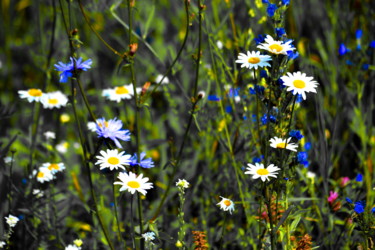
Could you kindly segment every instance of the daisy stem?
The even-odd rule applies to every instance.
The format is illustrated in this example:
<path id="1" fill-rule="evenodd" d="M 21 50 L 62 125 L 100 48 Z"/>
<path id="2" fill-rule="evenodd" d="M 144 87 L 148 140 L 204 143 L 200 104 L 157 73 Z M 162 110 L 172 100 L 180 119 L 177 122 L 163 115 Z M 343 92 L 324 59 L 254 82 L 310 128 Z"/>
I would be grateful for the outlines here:
<path id="1" fill-rule="evenodd" d="M 271 249 L 274 250 L 276 249 L 275 242 L 275 233 L 273 229 L 273 217 L 271 205 L 272 205 L 272 189 L 271 192 L 267 186 L 265 192 L 266 193 L 267 205 L 268 214 L 270 227 L 270 231 L 271 245 Z M 277 208 L 277 203 L 276 206 Z M 276 215 L 277 217 L 277 214 Z"/>
<path id="2" fill-rule="evenodd" d="M 130 219 L 131 217 L 130 221 L 132 230 L 131 231 L 131 235 L 133 247 L 133 249 L 137 249 L 136 247 L 135 236 L 135 232 L 134 234 L 135 229 L 134 225 L 133 210 L 133 197 L 134 199 L 133 195 L 131 195 L 130 206 Z"/>
<path id="3" fill-rule="evenodd" d="M 219 242 L 220 248 L 218 249 L 222 250 L 224 246 L 223 242 L 224 242 L 225 229 L 227 218 L 227 213 L 225 213 L 224 217 L 224 221 L 222 227 L 222 232 L 220 238 L 220 244 Z"/>
<path id="4" fill-rule="evenodd" d="M 83 152 L 84 164 L 86 168 L 88 177 L 91 194 L 94 204 L 95 213 L 102 229 L 105 237 L 109 246 L 112 250 L 114 250 L 114 248 L 104 224 L 104 223 L 99 213 L 98 208 L 97 200 L 92 180 L 91 174 L 91 170 L 89 164 L 89 160 L 87 157 L 86 147 L 84 141 L 84 139 L 80 123 L 79 121 L 75 103 L 75 98 L 76 90 L 74 87 L 74 83 L 75 82 L 71 81 L 72 106 L 75 119 L 79 134 L 81 145 Z"/>
<path id="5" fill-rule="evenodd" d="M 115 215 L 116 222 L 118 230 L 118 240 L 124 243 L 124 249 L 126 249 L 126 243 L 123 238 L 122 239 L 121 232 L 120 223 L 118 218 L 118 214 L 116 193 L 115 185 L 112 184 L 113 194 L 114 203 Z M 114 183 L 116 179 L 115 174 L 115 172 L 113 172 L 113 183 Z"/>
<path id="6" fill-rule="evenodd" d="M 92 120 L 94 121 L 92 122 L 96 122 L 96 117 L 94 113 L 93 113 L 88 101 L 85 93 L 80 80 L 77 76 L 76 80 L 78 84 L 80 91 L 84 101 L 85 105 L 87 108 Z M 74 71 L 76 71 L 76 67 L 75 62 L 74 60 Z"/>
<path id="7" fill-rule="evenodd" d="M 29 158 L 28 173 L 31 174 L 33 169 L 33 158 L 36 145 L 38 132 L 39 128 L 40 116 L 41 116 L 40 111 L 40 105 L 42 105 L 38 102 L 34 102 L 33 109 L 32 114 L 33 112 L 33 122 L 32 129 L 31 142 L 31 146 Z"/>

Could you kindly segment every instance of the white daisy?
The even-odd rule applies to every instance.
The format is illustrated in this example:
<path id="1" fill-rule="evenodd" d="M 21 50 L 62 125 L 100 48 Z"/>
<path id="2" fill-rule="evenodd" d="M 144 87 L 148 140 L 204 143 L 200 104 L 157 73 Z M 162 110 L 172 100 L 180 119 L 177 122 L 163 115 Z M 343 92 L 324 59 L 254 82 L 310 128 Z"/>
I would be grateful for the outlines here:
<path id="1" fill-rule="evenodd" d="M 168 77 L 165 76 L 163 80 L 163 75 L 159 74 L 159 76 L 158 74 L 155 80 L 156 83 L 159 83 L 161 80 L 161 85 L 165 85 L 170 83 L 168 82 L 170 82 Z"/>
<path id="2" fill-rule="evenodd" d="M 115 101 L 119 103 L 122 99 L 131 99 L 134 94 L 133 88 L 132 84 L 128 84 L 130 85 L 125 85 L 113 88 L 114 89 L 107 89 L 103 90 L 102 95 L 103 96 L 107 98 L 108 100 Z"/>
<path id="3" fill-rule="evenodd" d="M 143 177 L 143 173 L 138 176 L 131 172 L 129 172 L 129 174 L 121 172 L 118 177 L 121 181 L 119 182 L 114 182 L 115 185 L 122 185 L 122 186 L 119 191 L 126 191 L 126 190 L 132 194 L 134 194 L 136 190 L 137 191 L 144 195 L 146 195 L 146 189 L 150 189 L 153 188 L 153 184 L 146 182 L 150 179 L 146 177 L 144 179 Z"/>
<path id="4" fill-rule="evenodd" d="M 18 93 L 21 99 L 27 99 L 29 103 L 36 101 L 34 102 L 38 102 L 42 99 L 41 98 L 43 95 L 42 91 L 40 89 L 36 89 L 32 88 L 28 90 L 19 90 Z"/>
<path id="5" fill-rule="evenodd" d="M 45 167 L 39 167 L 39 169 L 33 171 L 33 175 L 36 176 L 37 181 L 41 183 L 48 182 L 52 180 L 53 178 L 52 171 Z"/>
<path id="6" fill-rule="evenodd" d="M 150 242 L 154 240 L 155 238 L 155 233 L 151 231 L 152 232 L 147 232 L 143 234 L 142 235 L 142 236 L 145 240 L 145 242 Z"/>
<path id="7" fill-rule="evenodd" d="M 48 163 L 44 163 L 43 162 L 42 167 L 48 168 L 46 169 L 50 170 L 53 175 L 59 172 L 63 172 L 61 171 L 65 170 L 65 166 L 64 163 L 52 163 L 46 162 Z"/>
<path id="8" fill-rule="evenodd" d="M 270 35 L 267 35 L 265 39 L 265 42 L 257 46 L 257 48 L 266 50 L 274 54 L 282 54 L 287 55 L 287 52 L 295 50 L 295 48 L 291 45 L 292 41 L 293 40 L 290 40 L 286 42 L 274 40 Z"/>
<path id="9" fill-rule="evenodd" d="M 293 143 L 289 143 L 292 138 L 290 136 L 288 139 L 284 139 L 276 137 L 270 139 L 270 146 L 274 148 L 289 149 L 287 150 L 296 151 L 294 152 L 298 151 L 295 149 L 299 146 Z"/>
<path id="10" fill-rule="evenodd" d="M 4 248 L 4 246 L 7 244 L 4 241 L 0 241 L 0 248 Z M 2 68 L 0 67 L 0 68 Z M 1 63 L 1 62 L 0 62 Z M 0 65 L 1 65 L 1 64 Z"/>
<path id="11" fill-rule="evenodd" d="M 314 172 L 308 171 L 307 174 L 307 178 L 314 179 L 315 179 L 316 175 Z"/>
<path id="12" fill-rule="evenodd" d="M 189 187 L 190 183 L 184 179 L 180 180 L 180 178 L 177 183 L 176 181 L 176 186 L 180 188 L 185 189 Z"/>
<path id="13" fill-rule="evenodd" d="M 10 214 L 8 217 L 5 217 L 6 221 L 6 222 L 9 226 L 10 227 L 15 227 L 19 220 L 19 218 L 14 216 Z"/>
<path id="14" fill-rule="evenodd" d="M 294 95 L 298 94 L 302 95 L 303 99 L 306 100 L 306 92 L 312 92 L 316 93 L 316 88 L 318 84 L 319 85 L 314 79 L 313 81 L 313 77 L 307 77 L 305 73 L 301 73 L 300 71 L 292 73 L 288 72 L 286 76 L 282 76 L 281 79 L 284 82 L 283 85 L 288 86 L 287 91 L 291 91 Z"/>
<path id="15" fill-rule="evenodd" d="M 118 152 L 117 149 L 112 150 L 108 149 L 106 150 L 108 151 L 100 151 L 101 156 L 97 156 L 95 157 L 99 159 L 95 164 L 95 165 L 99 165 L 100 163 L 100 170 L 105 169 L 103 168 L 108 168 L 112 170 L 120 168 L 124 170 L 125 170 L 124 166 L 129 165 L 130 165 L 131 160 L 129 159 L 133 156 L 129 155 L 126 155 L 124 151 L 122 152 Z"/>
<path id="16" fill-rule="evenodd" d="M 44 196 L 44 192 L 42 190 L 38 189 L 33 189 L 32 194 L 36 196 L 36 198 L 40 198 Z"/>
<path id="17" fill-rule="evenodd" d="M 257 52 L 253 51 L 252 52 L 248 51 L 247 54 L 241 53 L 239 53 L 238 60 L 234 61 L 237 63 L 242 63 L 241 68 L 245 67 L 249 69 L 255 68 L 257 71 L 258 67 L 268 67 L 272 66 L 267 62 L 273 59 L 271 59 L 271 56 L 267 55 L 260 55 L 260 53 L 258 50 Z"/>
<path id="18" fill-rule="evenodd" d="M 56 92 L 52 92 L 44 94 L 41 99 L 41 103 L 42 103 L 44 108 L 46 109 L 50 109 L 57 108 L 65 107 L 68 101 L 68 100 L 67 96 L 62 93 L 61 91 L 54 91 Z"/>
<path id="19" fill-rule="evenodd" d="M 66 141 L 64 141 L 60 142 L 60 143 L 56 145 L 56 149 L 59 153 L 64 154 L 68 151 L 69 145 L 70 144 Z"/>
<path id="20" fill-rule="evenodd" d="M 82 248 L 75 245 L 70 244 L 64 248 L 66 249 L 64 250 L 79 250 Z"/>
<path id="21" fill-rule="evenodd" d="M 54 132 L 50 131 L 46 131 L 46 132 L 42 134 L 46 137 L 47 141 L 49 139 L 55 139 L 56 138 L 56 134 Z"/>
<path id="22" fill-rule="evenodd" d="M 220 197 L 222 200 L 218 203 L 216 204 L 219 205 L 221 209 L 225 211 L 229 211 L 231 215 L 233 210 L 234 211 L 235 210 L 234 206 L 234 202 L 231 200 L 220 196 Z"/>
<path id="23" fill-rule="evenodd" d="M 277 178 L 276 177 L 277 171 L 281 169 L 279 168 L 273 164 L 270 164 L 266 169 L 262 163 L 255 163 L 255 165 L 253 165 L 249 163 L 247 168 L 245 169 L 249 170 L 244 173 L 247 174 L 253 175 L 252 177 L 253 179 L 257 179 L 260 177 L 263 182 L 267 181 L 265 180 L 269 181 L 269 177 Z"/>

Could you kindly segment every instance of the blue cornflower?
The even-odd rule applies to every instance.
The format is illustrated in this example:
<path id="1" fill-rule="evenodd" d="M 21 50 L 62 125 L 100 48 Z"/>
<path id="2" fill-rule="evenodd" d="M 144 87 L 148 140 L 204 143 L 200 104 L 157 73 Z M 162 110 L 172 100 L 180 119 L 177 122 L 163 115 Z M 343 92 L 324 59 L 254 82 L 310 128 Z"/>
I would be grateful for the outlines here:
<path id="1" fill-rule="evenodd" d="M 290 60 L 293 60 L 299 57 L 299 53 L 298 52 L 294 52 L 291 50 L 289 51 L 287 51 L 287 55 Z"/>
<path id="2" fill-rule="evenodd" d="M 267 9 L 267 14 L 271 17 L 273 17 L 277 8 L 276 4 L 273 4 L 269 3 Z"/>
<path id="3" fill-rule="evenodd" d="M 255 85 L 254 88 L 249 88 L 249 90 L 250 94 L 254 94 L 258 93 L 260 95 L 264 95 L 265 88 L 264 87 L 259 85 Z"/>
<path id="4" fill-rule="evenodd" d="M 221 98 L 215 95 L 208 95 L 207 100 L 210 101 L 220 101 L 221 99 Z"/>
<path id="5" fill-rule="evenodd" d="M 121 143 L 120 145 L 119 139 L 123 141 L 130 141 L 130 134 L 129 130 L 123 130 L 122 128 L 123 124 L 122 121 L 116 119 L 118 118 L 111 119 L 107 121 L 103 118 L 98 118 L 97 121 L 96 130 L 98 137 L 108 138 L 112 140 L 118 148 L 122 148 Z"/>
<path id="6" fill-rule="evenodd" d="M 268 121 L 267 117 L 268 115 L 266 114 L 265 114 L 261 117 L 261 121 L 263 125 L 266 125 Z M 271 122 L 275 123 L 276 121 L 276 117 L 272 115 L 269 115 L 269 119 Z"/>
<path id="7" fill-rule="evenodd" d="M 137 159 L 137 154 L 135 153 L 130 160 L 131 160 L 130 165 L 134 167 L 137 166 L 139 166 L 143 168 L 152 168 L 154 167 L 154 163 L 151 158 L 144 159 L 144 157 L 147 155 L 145 154 L 147 153 L 144 152 L 140 153 L 140 163 Z"/>
<path id="8" fill-rule="evenodd" d="M 268 75 L 266 70 L 260 70 L 260 77 L 263 78 L 267 78 Z"/>
<path id="9" fill-rule="evenodd" d="M 371 210 L 371 213 L 375 214 L 375 208 L 374 206 Z"/>
<path id="10" fill-rule="evenodd" d="M 306 151 L 309 151 L 312 147 L 312 146 L 311 142 L 306 142 L 308 143 L 305 143 L 304 147 Z"/>
<path id="11" fill-rule="evenodd" d="M 258 115 L 254 114 L 252 116 L 252 121 L 255 122 L 257 121 L 257 116 Z"/>
<path id="12" fill-rule="evenodd" d="M 298 152 L 297 155 L 297 159 L 298 163 L 302 164 L 303 165 L 305 166 L 303 167 L 308 167 L 309 163 L 308 160 L 307 156 L 308 158 L 308 156 L 307 152 Z"/>
<path id="13" fill-rule="evenodd" d="M 228 105 L 225 107 L 225 112 L 227 113 L 231 113 L 233 110 L 232 106 Z"/>
<path id="14" fill-rule="evenodd" d="M 352 204 L 354 202 L 349 198 L 347 197 L 345 198 L 348 203 Z"/>
<path id="15" fill-rule="evenodd" d="M 356 177 L 356 181 L 358 182 L 362 182 L 363 181 L 363 177 L 362 174 L 358 173 Z"/>
<path id="16" fill-rule="evenodd" d="M 304 136 L 299 132 L 301 131 L 295 130 L 291 130 L 289 134 L 289 136 L 298 140 L 302 139 Z"/>
<path id="17" fill-rule="evenodd" d="M 349 66 L 353 66 L 354 65 L 352 61 L 348 60 L 346 60 L 346 64 Z"/>
<path id="18" fill-rule="evenodd" d="M 257 163 L 261 163 L 262 159 L 264 159 L 264 156 L 262 155 L 259 157 L 254 157 L 252 160 L 253 164 Z"/>
<path id="19" fill-rule="evenodd" d="M 286 35 L 286 32 L 284 28 L 275 28 L 275 30 L 277 37 L 282 37 L 285 33 Z"/>
<path id="20" fill-rule="evenodd" d="M 355 212 L 359 214 L 363 213 L 365 210 L 364 211 L 366 204 L 365 200 L 361 200 L 363 201 L 359 201 L 355 202 L 354 209 Z"/>
<path id="21" fill-rule="evenodd" d="M 259 35 L 257 36 L 259 37 L 254 38 L 254 42 L 255 41 L 257 45 L 261 43 L 264 43 L 265 41 L 266 36 L 261 34 Z"/>
<path id="22" fill-rule="evenodd" d="M 356 30 L 356 31 L 355 35 L 356 39 L 361 39 L 362 35 L 363 35 L 363 31 L 360 29 Z"/>
<path id="23" fill-rule="evenodd" d="M 92 61 L 93 60 L 89 59 L 83 62 L 82 60 L 84 59 L 80 58 L 78 60 L 72 57 L 70 57 L 70 62 L 68 63 L 58 62 L 58 64 L 55 64 L 55 70 L 63 72 L 60 75 L 60 80 L 58 80 L 62 83 L 66 83 L 68 79 L 68 78 L 73 76 L 74 68 L 74 63 L 77 71 L 87 71 L 87 69 L 91 68 Z"/>
<path id="24" fill-rule="evenodd" d="M 375 40 L 374 40 L 370 42 L 369 47 L 371 48 L 375 48 Z"/>
<path id="25" fill-rule="evenodd" d="M 344 43 L 341 43 L 339 46 L 338 52 L 340 56 L 344 55 L 348 52 L 350 51 L 346 48 L 346 47 Z"/>
<path id="26" fill-rule="evenodd" d="M 280 78 L 276 81 L 280 88 L 281 89 L 283 89 L 287 87 L 284 85 L 284 81 Z"/>
<path id="27" fill-rule="evenodd" d="M 301 94 L 297 94 L 296 101 L 296 103 L 301 103 L 303 100 L 303 98 Z"/>
<path id="28" fill-rule="evenodd" d="M 239 96 L 239 94 L 240 88 L 230 88 L 228 93 L 228 97 L 232 98 L 235 97 Z"/>
<path id="29" fill-rule="evenodd" d="M 282 0 L 282 5 L 285 5 L 286 6 L 290 4 L 290 0 Z"/>
<path id="30" fill-rule="evenodd" d="M 262 0 L 262 3 L 267 3 L 268 5 L 269 1 L 270 0 Z"/>
<path id="31" fill-rule="evenodd" d="M 361 70 L 368 70 L 369 68 L 369 64 L 363 64 L 361 68 L 363 69 Z"/>

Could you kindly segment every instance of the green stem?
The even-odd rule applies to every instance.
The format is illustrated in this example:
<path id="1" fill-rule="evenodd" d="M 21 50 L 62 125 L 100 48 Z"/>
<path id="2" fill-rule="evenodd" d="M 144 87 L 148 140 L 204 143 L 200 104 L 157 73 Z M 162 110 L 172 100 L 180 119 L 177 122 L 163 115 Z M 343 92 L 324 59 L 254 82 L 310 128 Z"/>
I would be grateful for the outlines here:
<path id="1" fill-rule="evenodd" d="M 220 238 L 220 244 L 219 242 L 220 248 L 218 249 L 222 250 L 224 246 L 223 242 L 224 242 L 225 229 L 227 218 L 227 213 L 225 213 L 224 217 L 224 221 L 222 227 L 222 232 Z"/>
<path id="2" fill-rule="evenodd" d="M 78 85 L 82 96 L 86 107 L 88 110 L 92 120 L 94 121 L 92 122 L 96 122 L 96 117 L 92 111 L 91 107 L 90 106 L 85 93 L 80 80 L 77 75 L 76 81 L 77 80 Z"/>
<path id="3" fill-rule="evenodd" d="M 121 237 L 121 233 L 120 222 L 118 216 L 118 211 L 117 207 L 118 207 L 116 195 L 116 193 L 115 184 L 114 186 L 112 182 L 113 197 L 114 201 L 115 217 L 118 230 L 118 240 L 123 242 L 124 246 L 124 249 L 126 249 L 126 243 L 122 236 Z M 113 173 L 113 182 L 115 182 L 115 173 Z"/>

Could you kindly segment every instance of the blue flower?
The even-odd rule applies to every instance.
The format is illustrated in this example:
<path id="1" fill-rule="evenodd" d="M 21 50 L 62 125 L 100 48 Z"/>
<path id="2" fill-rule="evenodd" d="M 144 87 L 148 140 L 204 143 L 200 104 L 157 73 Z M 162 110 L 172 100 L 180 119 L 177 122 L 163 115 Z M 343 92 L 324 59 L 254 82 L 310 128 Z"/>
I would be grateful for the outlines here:
<path id="1" fill-rule="evenodd" d="M 375 214 L 375 208 L 374 206 L 371 210 L 371 213 Z"/>
<path id="2" fill-rule="evenodd" d="M 289 136 L 298 140 L 302 139 L 304 136 L 299 132 L 301 131 L 296 130 L 292 130 L 291 132 L 290 130 Z"/>
<path id="3" fill-rule="evenodd" d="M 261 43 L 264 43 L 265 41 L 266 36 L 261 34 L 259 35 L 257 36 L 259 37 L 254 38 L 254 42 L 255 41 L 257 45 Z"/>
<path id="4" fill-rule="evenodd" d="M 312 144 L 310 142 L 306 142 L 308 143 L 305 143 L 304 147 L 306 151 L 308 151 L 312 148 Z"/>
<path id="5" fill-rule="evenodd" d="M 356 177 L 356 181 L 358 182 L 362 182 L 363 181 L 363 177 L 362 174 L 358 173 Z"/>
<path id="6" fill-rule="evenodd" d="M 225 112 L 227 113 L 231 113 L 233 111 L 232 106 L 228 105 L 225 107 Z"/>
<path id="7" fill-rule="evenodd" d="M 277 83 L 278 84 L 279 84 L 280 89 L 283 89 L 287 87 L 284 85 L 284 81 L 280 78 L 276 81 Z"/>
<path id="8" fill-rule="evenodd" d="M 369 68 L 369 64 L 363 64 L 361 68 L 363 69 L 361 70 L 368 70 Z"/>
<path id="9" fill-rule="evenodd" d="M 267 9 L 267 14 L 271 17 L 273 17 L 277 8 L 276 4 L 273 4 L 269 3 Z"/>
<path id="10" fill-rule="evenodd" d="M 265 70 L 260 70 L 260 77 L 263 78 L 267 78 L 268 74 L 267 76 L 267 71 Z"/>
<path id="11" fill-rule="evenodd" d="M 282 37 L 285 33 L 286 35 L 285 29 L 283 28 L 275 28 L 275 30 L 277 37 Z"/>
<path id="12" fill-rule="evenodd" d="M 251 94 L 256 94 L 258 93 L 260 95 L 264 95 L 265 88 L 264 87 L 259 85 L 255 85 L 254 88 L 249 88 L 250 95 Z"/>
<path id="13" fill-rule="evenodd" d="M 307 156 L 308 158 L 308 156 L 307 152 L 298 152 L 297 155 L 297 159 L 298 163 L 304 165 L 306 167 L 308 167 L 309 163 L 308 160 Z"/>
<path id="14" fill-rule="evenodd" d="M 359 201 L 355 202 L 354 209 L 355 212 L 359 214 L 363 213 L 365 210 L 364 211 L 366 204 L 365 200 L 361 200 L 363 201 Z"/>
<path id="15" fill-rule="evenodd" d="M 352 61 L 348 60 L 346 60 L 346 64 L 349 66 L 353 66 L 354 65 Z"/>
<path id="16" fill-rule="evenodd" d="M 231 98 L 239 96 L 239 94 L 240 88 L 230 88 L 228 94 L 229 97 Z"/>
<path id="17" fill-rule="evenodd" d="M 221 98 L 215 95 L 208 95 L 207 100 L 210 101 L 220 101 L 221 99 Z"/>
<path id="18" fill-rule="evenodd" d="M 286 6 L 290 4 L 290 0 L 282 0 L 282 5 L 285 5 Z"/>
<path id="19" fill-rule="evenodd" d="M 303 100 L 303 98 L 301 94 L 297 94 L 296 101 L 296 103 L 301 103 Z"/>
<path id="20" fill-rule="evenodd" d="M 290 60 L 293 60 L 299 57 L 299 53 L 298 52 L 288 51 L 287 50 L 287 55 Z"/>
<path id="21" fill-rule="evenodd" d="M 262 159 L 264 159 L 264 157 L 262 154 L 261 157 L 254 157 L 252 160 L 253 164 L 257 163 L 261 163 Z"/>
<path id="22" fill-rule="evenodd" d="M 346 47 L 344 43 L 341 43 L 339 47 L 338 52 L 340 56 L 344 55 L 348 52 L 350 51 L 346 48 Z"/>
<path id="23" fill-rule="evenodd" d="M 363 35 L 363 31 L 360 29 L 356 30 L 356 31 L 355 35 L 356 39 L 361 39 L 362 35 Z"/>
<path id="24" fill-rule="evenodd" d="M 96 130 L 98 137 L 108 138 L 112 140 L 118 148 L 122 148 L 122 146 L 119 141 L 119 140 L 126 141 L 130 141 L 130 134 L 129 130 L 123 130 L 122 127 L 123 126 L 122 121 L 118 120 L 116 119 L 118 118 L 111 119 L 107 121 L 103 118 L 98 118 L 97 121 Z"/>
<path id="25" fill-rule="evenodd" d="M 68 80 L 68 78 L 73 76 L 74 69 L 74 65 L 75 65 L 77 72 L 83 71 L 87 71 L 87 69 L 91 68 L 92 61 L 93 60 L 89 59 L 83 62 L 82 60 L 84 60 L 82 58 L 76 59 L 72 57 L 70 57 L 70 62 L 68 63 L 58 62 L 58 64 L 55 64 L 55 70 L 63 72 L 60 75 L 60 80 L 58 80 L 62 83 L 66 83 Z"/>
<path id="26" fill-rule="evenodd" d="M 345 198 L 348 203 L 352 204 L 354 202 L 349 198 L 347 197 Z"/>
<path id="27" fill-rule="evenodd" d="M 370 42 L 369 47 L 371 48 L 375 48 L 375 40 L 374 40 Z"/>
<path id="28" fill-rule="evenodd" d="M 144 159 L 144 157 L 147 155 L 145 154 L 147 153 L 144 152 L 140 153 L 140 163 L 137 159 L 137 154 L 135 153 L 130 160 L 131 160 L 130 165 L 134 167 L 137 166 L 139 166 L 143 168 L 152 168 L 154 167 L 154 163 L 151 158 Z"/>
<path id="29" fill-rule="evenodd" d="M 252 121 L 255 122 L 257 121 L 257 116 L 258 115 L 254 114 L 252 116 Z"/>
<path id="30" fill-rule="evenodd" d="M 270 0 L 262 0 L 262 3 L 267 3 L 268 5 L 269 1 Z"/>
<path id="31" fill-rule="evenodd" d="M 266 114 L 265 114 L 261 117 L 261 121 L 263 125 L 266 125 L 268 121 L 267 117 L 268 118 L 267 112 Z M 274 123 L 276 122 L 276 117 L 272 115 L 269 115 L 269 120 Z"/>

